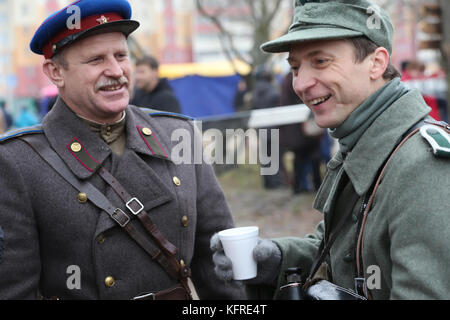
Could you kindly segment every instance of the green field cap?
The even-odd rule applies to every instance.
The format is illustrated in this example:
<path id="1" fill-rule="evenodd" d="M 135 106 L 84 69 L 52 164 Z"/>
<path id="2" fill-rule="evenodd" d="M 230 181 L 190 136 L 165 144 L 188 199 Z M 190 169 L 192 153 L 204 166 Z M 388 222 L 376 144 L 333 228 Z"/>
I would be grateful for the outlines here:
<path id="1" fill-rule="evenodd" d="M 294 7 L 294 15 L 293 22 L 289 28 L 288 33 L 274 40 L 264 43 L 261 47 L 262 50 L 270 53 L 285 52 L 290 51 L 290 45 L 296 43 L 318 40 L 341 39 L 361 36 L 365 36 L 379 46 L 386 48 L 390 54 L 392 53 L 393 27 L 391 20 L 385 11 L 377 5 L 369 1 L 363 0 L 337 0 L 333 1 L 321 0 L 295 0 Z"/>

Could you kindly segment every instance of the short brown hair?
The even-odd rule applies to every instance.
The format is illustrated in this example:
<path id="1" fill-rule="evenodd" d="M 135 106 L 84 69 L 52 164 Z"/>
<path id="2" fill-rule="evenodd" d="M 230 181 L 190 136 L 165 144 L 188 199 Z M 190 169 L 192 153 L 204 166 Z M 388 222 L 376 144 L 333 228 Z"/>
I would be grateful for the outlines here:
<path id="1" fill-rule="evenodd" d="M 355 49 L 355 62 L 358 63 L 362 62 L 367 56 L 375 51 L 379 46 L 377 45 L 366 37 L 362 36 L 348 39 L 353 45 Z M 400 73 L 389 61 L 389 63 L 383 75 L 382 76 L 384 79 L 391 80 L 397 77 L 401 77 Z"/>
<path id="2" fill-rule="evenodd" d="M 136 61 L 136 66 L 142 65 L 146 65 L 152 69 L 154 70 L 159 68 L 159 64 L 155 57 L 149 56 L 144 56 L 144 57 Z"/>
<path id="3" fill-rule="evenodd" d="M 51 59 L 53 61 L 57 64 L 61 66 L 66 70 L 68 70 L 69 66 L 69 65 L 64 53 L 64 50 L 60 50 L 62 51 L 56 53 Z"/>

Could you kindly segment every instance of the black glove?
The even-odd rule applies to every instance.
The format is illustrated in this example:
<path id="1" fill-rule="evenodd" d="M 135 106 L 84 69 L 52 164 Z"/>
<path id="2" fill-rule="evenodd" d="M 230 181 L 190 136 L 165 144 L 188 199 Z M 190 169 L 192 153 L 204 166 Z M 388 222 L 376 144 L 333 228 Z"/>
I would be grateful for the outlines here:
<path id="1" fill-rule="evenodd" d="M 281 257 L 281 252 L 277 245 L 273 241 L 265 239 L 258 238 L 257 244 L 253 250 L 253 256 L 257 264 L 257 276 L 252 279 L 244 280 L 246 284 L 266 284 L 275 285 L 280 271 Z M 215 272 L 220 279 L 228 282 L 233 280 L 232 262 L 225 254 L 221 242 L 217 233 L 212 236 L 210 242 L 210 246 L 213 253 L 213 261 L 215 265 Z"/>

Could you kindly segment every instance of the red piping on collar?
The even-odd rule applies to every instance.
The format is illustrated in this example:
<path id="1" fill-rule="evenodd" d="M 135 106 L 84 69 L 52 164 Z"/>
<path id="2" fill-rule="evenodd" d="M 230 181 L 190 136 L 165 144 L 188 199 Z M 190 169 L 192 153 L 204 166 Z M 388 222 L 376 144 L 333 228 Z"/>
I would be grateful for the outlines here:
<path id="1" fill-rule="evenodd" d="M 93 169 L 90 168 L 81 161 L 71 149 L 70 146 L 74 141 L 77 141 L 82 147 L 82 151 L 83 151 L 95 162 L 100 165 L 100 163 L 91 156 L 84 147 L 84 146 L 75 136 L 67 146 L 66 146 L 69 151 L 89 172 L 93 172 Z"/>

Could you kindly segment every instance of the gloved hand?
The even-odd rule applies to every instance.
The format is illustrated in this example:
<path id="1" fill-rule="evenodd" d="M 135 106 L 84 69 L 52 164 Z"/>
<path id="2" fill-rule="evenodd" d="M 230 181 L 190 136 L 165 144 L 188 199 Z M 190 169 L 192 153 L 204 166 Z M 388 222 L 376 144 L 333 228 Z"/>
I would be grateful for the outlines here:
<path id="1" fill-rule="evenodd" d="M 267 284 L 276 285 L 276 281 L 279 275 L 281 259 L 281 252 L 277 245 L 273 241 L 265 239 L 258 238 L 257 246 L 253 250 L 253 256 L 257 264 L 257 276 L 252 279 L 244 280 L 246 284 Z M 233 280 L 232 262 L 225 254 L 221 242 L 217 233 L 211 237 L 210 243 L 210 247 L 213 252 L 213 262 L 215 265 L 215 272 L 220 279 L 228 282 Z"/>

